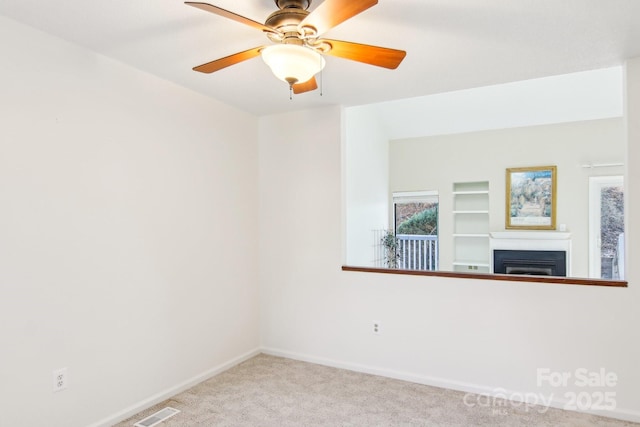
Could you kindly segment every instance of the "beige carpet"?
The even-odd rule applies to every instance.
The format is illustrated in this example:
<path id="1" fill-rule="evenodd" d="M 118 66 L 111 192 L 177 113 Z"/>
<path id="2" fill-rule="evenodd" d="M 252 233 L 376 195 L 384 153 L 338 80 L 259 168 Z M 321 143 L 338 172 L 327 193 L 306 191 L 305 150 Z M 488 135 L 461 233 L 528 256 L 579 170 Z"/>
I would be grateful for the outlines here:
<path id="1" fill-rule="evenodd" d="M 540 414 L 542 408 L 528 408 L 506 404 L 500 408 L 491 405 L 470 407 L 464 403 L 465 393 L 348 371 L 266 355 L 259 355 L 117 425 L 119 427 L 129 426 L 168 405 L 182 411 L 157 427 L 264 426 L 347 426 L 351 427 L 396 426 L 635 426 L 640 425 L 607 418 L 551 408 Z"/>

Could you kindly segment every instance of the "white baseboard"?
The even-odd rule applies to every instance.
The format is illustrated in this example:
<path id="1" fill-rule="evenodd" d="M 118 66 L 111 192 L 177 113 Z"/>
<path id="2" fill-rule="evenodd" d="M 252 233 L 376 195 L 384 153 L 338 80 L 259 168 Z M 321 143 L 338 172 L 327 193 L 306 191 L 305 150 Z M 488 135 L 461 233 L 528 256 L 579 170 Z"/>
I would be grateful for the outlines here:
<path id="1" fill-rule="evenodd" d="M 257 348 L 208 370 L 172 387 L 139 402 L 119 412 L 88 426 L 89 427 L 110 427 L 148 408 L 188 389 L 231 368 L 261 353 L 261 349 Z"/>
<path id="2" fill-rule="evenodd" d="M 322 365 L 406 381 L 431 386 L 455 390 L 493 397 L 502 398 L 510 396 L 526 396 L 532 392 L 514 391 L 489 387 L 481 385 L 428 376 L 353 363 L 340 361 L 277 349 L 263 347 L 261 353 Z M 640 422 L 640 412 L 621 408 L 608 411 L 576 411 L 633 422 Z M 551 398 L 548 406 L 559 409 L 565 409 L 567 402 L 556 398 Z"/>

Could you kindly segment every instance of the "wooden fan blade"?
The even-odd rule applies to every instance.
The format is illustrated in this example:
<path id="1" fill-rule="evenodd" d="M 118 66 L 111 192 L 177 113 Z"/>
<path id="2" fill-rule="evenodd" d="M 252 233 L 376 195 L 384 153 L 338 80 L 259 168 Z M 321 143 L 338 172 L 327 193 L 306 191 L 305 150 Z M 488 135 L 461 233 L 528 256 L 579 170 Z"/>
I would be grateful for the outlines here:
<path id="1" fill-rule="evenodd" d="M 293 92 L 294 94 L 298 94 L 310 91 L 312 91 L 318 88 L 317 83 L 315 77 L 312 77 L 311 79 L 306 82 L 293 85 Z"/>
<path id="2" fill-rule="evenodd" d="M 405 51 L 355 43 L 335 40 L 322 39 L 318 42 L 331 44 L 331 49 L 324 54 L 365 63 L 390 69 L 396 69 L 400 64 L 406 55 Z"/>
<path id="3" fill-rule="evenodd" d="M 259 55 L 264 46 L 261 46 L 241 52 L 203 64 L 193 68 L 194 71 L 205 73 L 211 73 L 227 67 L 241 62 L 255 57 Z"/>
<path id="4" fill-rule="evenodd" d="M 258 22 L 234 13 L 218 7 L 206 3 L 198 2 L 185 2 L 186 5 L 190 6 L 222 16 L 243 24 L 248 25 L 254 28 L 267 32 L 278 32 L 271 28 L 266 26 Z"/>
<path id="5" fill-rule="evenodd" d="M 309 26 L 316 29 L 318 35 L 322 34 L 341 23 L 377 4 L 379 0 L 326 0 L 314 10 L 300 23 L 299 27 Z"/>

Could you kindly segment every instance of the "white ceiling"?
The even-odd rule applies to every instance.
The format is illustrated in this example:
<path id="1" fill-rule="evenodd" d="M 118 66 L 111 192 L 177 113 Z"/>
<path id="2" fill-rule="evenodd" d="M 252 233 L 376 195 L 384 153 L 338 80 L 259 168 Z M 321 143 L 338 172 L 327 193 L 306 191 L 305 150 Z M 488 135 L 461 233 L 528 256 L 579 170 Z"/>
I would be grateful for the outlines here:
<path id="1" fill-rule="evenodd" d="M 192 72 L 192 67 L 231 54 L 267 43 L 266 37 L 259 31 L 231 20 L 190 7 L 177 0 L 113 0 L 98 2 L 83 0 L 1 0 L 0 14 L 88 48 L 94 51 L 257 115 L 337 104 L 352 106 L 540 77 L 601 68 L 622 64 L 625 58 L 640 56 L 640 0 L 380 0 L 379 4 L 329 31 L 325 37 L 407 50 L 407 57 L 397 70 L 389 70 L 329 56 L 322 75 L 323 95 L 319 90 L 295 96 L 290 101 L 287 85 L 275 78 L 259 57 L 211 74 Z M 273 0 L 211 0 L 210 3 L 260 22 L 277 9 Z M 321 2 L 314 0 L 311 10 Z"/>

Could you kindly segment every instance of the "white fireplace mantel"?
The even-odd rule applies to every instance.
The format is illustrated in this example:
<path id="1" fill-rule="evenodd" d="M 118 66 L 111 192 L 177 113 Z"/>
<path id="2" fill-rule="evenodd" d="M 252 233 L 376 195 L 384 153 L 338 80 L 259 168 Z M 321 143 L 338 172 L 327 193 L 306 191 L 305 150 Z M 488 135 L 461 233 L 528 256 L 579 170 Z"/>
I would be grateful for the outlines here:
<path id="1" fill-rule="evenodd" d="M 490 235 L 492 239 L 521 240 L 570 240 L 572 234 L 568 232 L 544 231 L 500 231 L 498 232 L 491 232 Z"/>
<path id="2" fill-rule="evenodd" d="M 566 268 L 567 276 L 571 276 L 571 233 L 567 232 L 547 231 L 499 231 L 499 232 L 490 232 L 491 272 L 493 272 L 493 254 L 494 250 L 535 250 L 566 251 Z"/>

